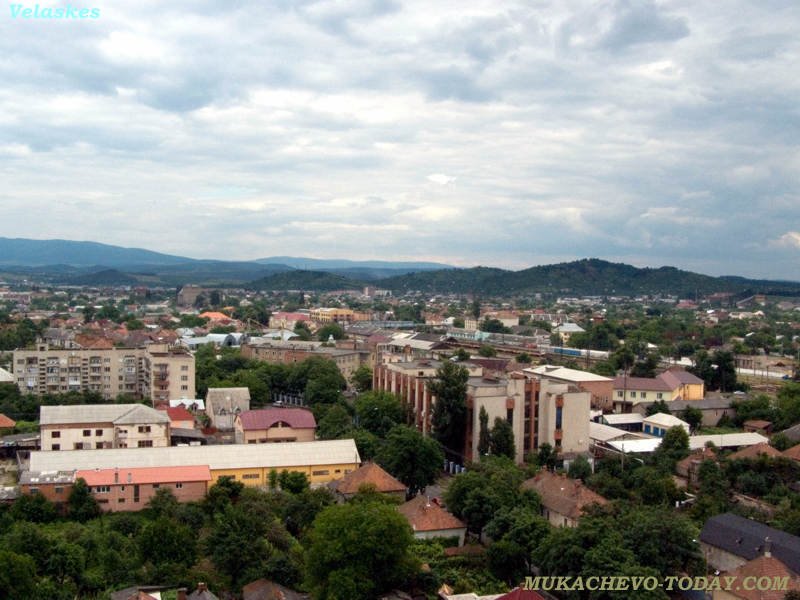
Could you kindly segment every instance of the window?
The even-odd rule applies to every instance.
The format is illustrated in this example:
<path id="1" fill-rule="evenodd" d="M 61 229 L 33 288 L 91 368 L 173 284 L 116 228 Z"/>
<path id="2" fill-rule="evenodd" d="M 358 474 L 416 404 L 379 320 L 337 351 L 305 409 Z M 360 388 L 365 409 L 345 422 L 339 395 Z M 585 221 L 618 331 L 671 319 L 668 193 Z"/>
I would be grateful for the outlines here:
<path id="1" fill-rule="evenodd" d="M 95 447 L 97 449 L 103 449 L 104 447 L 104 443 L 102 442 L 96 442 Z"/>
<path id="2" fill-rule="evenodd" d="M 51 437 L 54 438 L 60 438 L 61 431 L 54 431 L 52 432 L 51 433 Z"/>
<path id="3" fill-rule="evenodd" d="M 642 397 L 640 398 L 646 398 L 647 394 L 646 392 L 641 392 L 640 396 Z"/>
<path id="4" fill-rule="evenodd" d="M 153 484 L 153 489 L 156 490 L 160 488 L 160 484 Z"/>
<path id="5" fill-rule="evenodd" d="M 248 480 L 259 479 L 259 474 L 244 474 L 242 477 L 243 480 Z"/>
<path id="6" fill-rule="evenodd" d="M 118 501 L 118 503 L 123 504 L 121 503 L 125 503 L 125 499 L 123 498 L 119 498 Z"/>
<path id="7" fill-rule="evenodd" d="M 619 398 L 623 398 L 624 396 L 624 392 L 622 391 L 618 391 L 617 393 L 617 397 Z"/>
<path id="8" fill-rule="evenodd" d="M 96 429 L 95 432 L 95 436 L 97 436 L 98 437 L 103 435 L 103 430 L 101 429 Z"/>
<path id="9" fill-rule="evenodd" d="M 659 400 L 663 399 L 663 393 L 659 392 L 658 394 L 657 392 L 657 399 Z"/>
<path id="10" fill-rule="evenodd" d="M 182 375 L 181 377 L 181 381 L 188 381 L 188 376 L 186 375 Z"/>
<path id="11" fill-rule="evenodd" d="M 83 437 L 90 437 L 91 435 L 91 430 L 86 429 L 88 430 L 83 430 Z"/>
<path id="12" fill-rule="evenodd" d="M 181 482 L 177 483 L 176 482 L 175 487 L 177 489 L 182 489 L 183 487 L 183 483 L 179 483 Z"/>
<path id="13" fill-rule="evenodd" d="M 324 476 L 329 475 L 329 470 L 320 470 L 316 471 L 312 471 L 312 476 Z"/>
<path id="14" fill-rule="evenodd" d="M 181 388 L 182 391 L 188 391 L 188 385 L 182 385 Z"/>
<path id="15" fill-rule="evenodd" d="M 29 490 L 30 494 L 34 495 L 39 493 L 39 489 L 35 487 L 30 487 Z"/>
<path id="16" fill-rule="evenodd" d="M 51 449 L 55 451 L 60 450 L 60 444 L 52 444 Z"/>
<path id="17" fill-rule="evenodd" d="M 556 429 L 562 429 L 562 425 L 563 409 L 562 407 L 557 407 L 556 409 L 555 426 Z"/>
<path id="18" fill-rule="evenodd" d="M 55 494 L 57 494 L 58 495 L 63 494 L 64 488 L 59 486 L 56 486 L 54 489 Z"/>
<path id="19" fill-rule="evenodd" d="M 147 425 L 145 426 L 139 426 L 138 428 L 138 432 L 141 433 L 150 433 L 151 431 L 151 426 Z"/>
<path id="20" fill-rule="evenodd" d="M 153 441 L 151 440 L 139 440 L 138 443 L 138 447 L 142 448 L 143 447 L 153 447 Z"/>
<path id="21" fill-rule="evenodd" d="M 105 485 L 103 486 L 99 486 L 95 487 L 95 493 L 109 493 L 110 491 L 110 486 Z"/>
<path id="22" fill-rule="evenodd" d="M 188 365 L 181 365 L 181 371 L 188 371 Z"/>

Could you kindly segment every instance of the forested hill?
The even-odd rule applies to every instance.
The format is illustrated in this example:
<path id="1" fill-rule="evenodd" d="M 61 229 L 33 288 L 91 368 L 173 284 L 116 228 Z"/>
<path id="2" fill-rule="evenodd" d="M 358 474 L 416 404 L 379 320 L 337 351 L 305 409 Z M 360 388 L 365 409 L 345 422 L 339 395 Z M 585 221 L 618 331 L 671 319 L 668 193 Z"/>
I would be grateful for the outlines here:
<path id="1" fill-rule="evenodd" d="M 265 291 L 282 290 L 328 291 L 347 289 L 361 289 L 365 284 L 359 281 L 329 272 L 296 270 L 280 273 L 261 278 L 246 285 L 250 289 Z"/>
<path id="2" fill-rule="evenodd" d="M 681 270 L 673 267 L 643 268 L 596 259 L 584 259 L 579 261 L 534 267 L 519 271 L 511 271 L 482 267 L 458 270 L 454 269 L 422 272 L 379 280 L 377 284 L 398 293 L 415 290 L 431 293 L 473 293 L 487 296 L 524 293 L 543 293 L 579 295 L 614 295 L 667 294 L 688 297 L 717 292 L 785 293 L 795 296 L 800 290 L 800 282 L 759 281 L 736 277 L 713 277 Z"/>

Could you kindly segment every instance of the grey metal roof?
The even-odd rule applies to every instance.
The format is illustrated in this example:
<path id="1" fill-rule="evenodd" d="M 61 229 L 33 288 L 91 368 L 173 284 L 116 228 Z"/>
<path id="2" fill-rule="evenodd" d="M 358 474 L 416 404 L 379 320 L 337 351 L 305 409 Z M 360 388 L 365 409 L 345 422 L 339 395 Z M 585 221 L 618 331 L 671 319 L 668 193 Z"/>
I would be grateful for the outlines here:
<path id="1" fill-rule="evenodd" d="M 360 457 L 353 439 L 306 442 L 188 446 L 117 449 L 49 451 L 31 452 L 30 471 L 53 471 L 57 470 L 152 467 L 198 465 L 208 465 L 212 470 L 267 467 L 272 468 L 284 468 L 299 466 L 360 463 Z"/>
<path id="2" fill-rule="evenodd" d="M 769 537 L 772 545 L 771 551 L 773 556 L 781 561 L 790 569 L 796 573 L 800 573 L 800 538 L 750 519 L 744 518 L 730 512 L 712 517 L 706 521 L 700 535 L 700 542 L 719 548 L 749 561 L 763 554 L 765 538 Z"/>
<path id="3" fill-rule="evenodd" d="M 158 411 L 142 404 L 98 404 L 94 405 L 72 405 L 40 406 L 40 425 L 51 425 L 97 423 L 132 424 L 141 423 L 158 423 L 169 424 L 169 417 L 162 411 Z"/>

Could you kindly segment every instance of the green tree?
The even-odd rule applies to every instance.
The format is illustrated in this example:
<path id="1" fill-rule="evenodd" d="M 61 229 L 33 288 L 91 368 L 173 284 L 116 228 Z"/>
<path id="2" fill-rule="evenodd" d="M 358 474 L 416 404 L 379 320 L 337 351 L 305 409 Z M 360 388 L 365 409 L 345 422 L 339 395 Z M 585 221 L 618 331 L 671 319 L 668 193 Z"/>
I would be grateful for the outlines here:
<path id="1" fill-rule="evenodd" d="M 197 558 L 197 535 L 188 527 L 167 516 L 161 516 L 155 520 L 146 523 L 137 537 L 140 553 L 143 561 L 158 565 L 166 563 L 174 565 L 191 566 Z"/>
<path id="2" fill-rule="evenodd" d="M 213 527 L 206 541 L 205 550 L 210 557 L 215 567 L 230 580 L 234 588 L 240 588 L 242 584 L 257 577 L 264 570 L 266 561 L 272 553 L 272 548 L 264 536 L 266 523 L 259 519 L 254 519 L 251 515 L 235 506 L 227 505 L 224 510 L 215 516 Z"/>
<path id="3" fill-rule="evenodd" d="M 312 338 L 312 334 L 307 324 L 302 321 L 298 321 L 295 325 L 293 331 L 299 336 L 299 340 L 304 341 L 310 341 Z"/>
<path id="4" fill-rule="evenodd" d="M 149 501 L 147 506 L 153 513 L 156 518 L 160 517 L 175 518 L 179 511 L 180 505 L 175 495 L 171 489 L 167 487 L 160 487 Z"/>
<path id="5" fill-rule="evenodd" d="M 479 455 L 483 456 L 487 455 L 490 449 L 490 435 L 488 423 L 488 413 L 482 405 L 479 412 L 479 427 L 478 450 Z"/>
<path id="6" fill-rule="evenodd" d="M 376 458 L 377 462 L 391 474 L 400 480 L 408 487 L 409 495 L 413 496 L 435 481 L 441 471 L 444 460 L 444 456 L 436 441 L 423 435 L 414 428 L 401 425 L 397 425 L 390 430 L 383 445 Z"/>
<path id="7" fill-rule="evenodd" d="M 80 522 L 85 522 L 100 515 L 101 510 L 84 479 L 78 477 L 73 485 L 67 501 L 67 508 L 68 516 L 73 520 Z"/>
<path id="8" fill-rule="evenodd" d="M 392 506 L 379 503 L 359 503 L 329 506 L 319 514 L 310 533 L 306 560 L 307 584 L 314 597 L 320 600 L 371 600 L 380 594 L 405 583 L 419 568 L 410 551 L 413 539 L 412 531 L 405 518 Z"/>
<path id="9" fill-rule="evenodd" d="M 469 375 L 467 369 L 462 366 L 451 361 L 444 361 L 437 370 L 435 379 L 428 383 L 428 390 L 436 399 L 433 410 L 432 421 L 435 437 L 451 455 L 459 457 L 463 456 L 467 416 L 466 399 L 466 386 Z"/>
<path id="10" fill-rule="evenodd" d="M 223 476 L 218 479 L 216 483 L 209 488 L 203 503 L 206 510 L 212 515 L 216 513 L 224 511 L 229 506 L 237 502 L 245 488 L 244 484 L 236 480 L 229 476 Z"/>
<path id="11" fill-rule="evenodd" d="M 27 521 L 35 523 L 49 523 L 55 521 L 58 515 L 55 505 L 39 493 L 30 495 L 22 495 L 13 504 L 9 512 L 13 519 L 19 521 Z"/>
<path id="12" fill-rule="evenodd" d="M 573 479 L 579 479 L 585 482 L 592 476 L 592 469 L 591 465 L 585 456 L 581 455 L 572 460 L 568 469 L 568 476 Z"/>
<path id="13" fill-rule="evenodd" d="M 497 352 L 494 347 L 488 344 L 482 344 L 478 350 L 478 355 L 482 357 L 488 358 L 497 357 Z"/>
<path id="14" fill-rule="evenodd" d="M 335 404 L 326 407 L 324 414 L 318 421 L 317 433 L 320 439 L 326 440 L 333 439 L 339 439 L 350 432 L 353 426 L 352 419 L 346 408 L 340 404 Z"/>
<path id="15" fill-rule="evenodd" d="M 479 328 L 481 331 L 493 333 L 509 333 L 512 331 L 503 324 L 499 319 L 491 318 L 493 319 L 486 319 L 479 324 Z"/>
<path id="16" fill-rule="evenodd" d="M 340 340 L 346 338 L 344 329 L 339 325 L 335 323 L 329 323 L 320 328 L 317 332 L 317 338 L 323 342 L 327 342 L 332 336 L 334 340 Z"/>
<path id="17" fill-rule="evenodd" d="M 513 430 L 511 425 L 507 420 L 497 417 L 490 433 L 490 452 L 496 456 L 505 456 L 513 460 L 516 453 Z"/>
<path id="18" fill-rule="evenodd" d="M 310 487 L 308 479 L 305 473 L 294 471 L 283 470 L 280 474 L 278 479 L 281 489 L 282 489 L 292 494 L 299 494 L 306 490 Z"/>
<path id="19" fill-rule="evenodd" d="M 355 401 L 354 405 L 357 423 L 361 427 L 382 438 L 396 425 L 404 424 L 406 420 L 406 409 L 398 396 L 384 391 L 374 391 L 361 394 Z"/>
<path id="20" fill-rule="evenodd" d="M 350 380 L 356 391 L 360 393 L 368 391 L 372 388 L 372 381 L 373 375 L 372 370 L 368 365 L 364 364 L 358 367 L 353 373 Z"/>
<path id="21" fill-rule="evenodd" d="M 692 431 L 696 431 L 700 426 L 702 424 L 703 414 L 698 408 L 692 406 L 688 406 L 682 411 L 681 418 L 687 423 L 688 423 Z"/>
<path id="22" fill-rule="evenodd" d="M 0 597 L 11 599 L 26 599 L 35 597 L 36 583 L 36 564 L 30 556 L 20 554 L 4 549 L 0 549 Z"/>
<path id="23" fill-rule="evenodd" d="M 677 462 L 685 458 L 689 455 L 689 437 L 685 429 L 681 426 L 674 426 L 667 430 L 660 444 L 652 454 L 653 463 L 657 465 L 666 473 L 672 473 Z"/>

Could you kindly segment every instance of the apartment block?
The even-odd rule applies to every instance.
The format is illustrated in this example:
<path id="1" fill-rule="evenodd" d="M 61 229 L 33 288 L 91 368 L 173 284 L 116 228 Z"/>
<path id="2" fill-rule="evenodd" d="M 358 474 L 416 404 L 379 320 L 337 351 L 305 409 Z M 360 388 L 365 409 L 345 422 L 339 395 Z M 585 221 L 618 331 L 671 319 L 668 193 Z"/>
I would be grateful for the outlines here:
<path id="1" fill-rule="evenodd" d="M 141 348 L 92 348 L 70 349 L 52 348 L 46 344 L 38 344 L 35 350 L 16 350 L 13 354 L 14 380 L 22 393 L 35 395 L 58 394 L 74 391 L 99 393 L 105 399 L 113 399 L 122 394 L 128 395 L 134 399 L 147 399 L 155 401 L 184 397 L 193 397 L 195 393 L 195 379 L 194 356 L 184 348 L 165 345 L 152 345 Z"/>
<path id="2" fill-rule="evenodd" d="M 514 372 L 509 375 L 485 376 L 482 366 L 466 362 L 462 364 L 469 372 L 466 398 L 468 416 L 465 434 L 464 459 L 478 460 L 479 415 L 482 407 L 487 411 L 490 428 L 498 417 L 507 421 L 514 432 L 517 462 L 521 462 L 526 454 L 537 451 L 544 443 L 549 444 L 564 457 L 587 453 L 589 448 L 589 426 L 592 392 L 581 390 L 577 385 L 557 382 L 526 371 Z M 436 399 L 428 389 L 428 382 L 435 378 L 441 361 L 424 359 L 401 362 L 385 362 L 374 369 L 373 388 L 397 394 L 411 410 L 417 428 L 426 435 L 432 433 L 432 414 Z"/>

